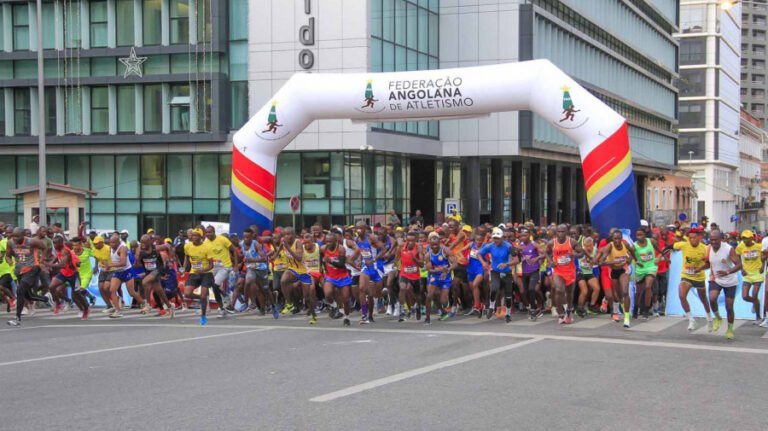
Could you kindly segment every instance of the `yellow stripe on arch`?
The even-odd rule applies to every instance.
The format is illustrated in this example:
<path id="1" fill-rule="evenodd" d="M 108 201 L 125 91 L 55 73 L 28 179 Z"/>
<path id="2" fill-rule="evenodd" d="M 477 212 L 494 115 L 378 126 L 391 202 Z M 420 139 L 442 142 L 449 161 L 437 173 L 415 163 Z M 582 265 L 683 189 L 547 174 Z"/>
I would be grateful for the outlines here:
<path id="1" fill-rule="evenodd" d="M 242 182 L 233 173 L 232 178 L 232 184 L 242 193 L 254 201 L 262 206 L 266 209 L 270 211 L 274 211 L 274 202 L 271 201 L 248 187 Z"/>
<path id="2" fill-rule="evenodd" d="M 631 153 L 628 151 L 624 158 L 610 170 L 603 175 L 600 179 L 594 182 L 587 192 L 587 200 L 591 201 L 592 197 L 618 177 L 623 172 L 630 168 L 631 162 Z"/>

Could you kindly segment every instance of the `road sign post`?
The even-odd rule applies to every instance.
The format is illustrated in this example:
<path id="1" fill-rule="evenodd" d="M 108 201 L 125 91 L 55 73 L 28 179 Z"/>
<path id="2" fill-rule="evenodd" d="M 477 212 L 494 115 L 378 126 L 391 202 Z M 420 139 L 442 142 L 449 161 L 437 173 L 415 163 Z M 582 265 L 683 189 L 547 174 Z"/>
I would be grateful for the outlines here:
<path id="1" fill-rule="evenodd" d="M 300 207 L 300 198 L 295 195 L 290 198 L 289 203 L 292 214 L 292 228 L 296 226 L 295 220 L 295 216 L 298 211 L 299 211 Z"/>

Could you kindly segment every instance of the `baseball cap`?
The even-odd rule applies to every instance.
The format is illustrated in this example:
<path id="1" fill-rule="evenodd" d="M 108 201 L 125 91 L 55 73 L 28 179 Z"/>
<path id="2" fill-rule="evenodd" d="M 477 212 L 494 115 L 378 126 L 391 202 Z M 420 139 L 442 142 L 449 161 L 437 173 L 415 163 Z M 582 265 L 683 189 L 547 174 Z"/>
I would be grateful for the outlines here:
<path id="1" fill-rule="evenodd" d="M 743 238 L 754 238 L 754 235 L 752 231 L 748 229 L 742 231 L 741 236 Z"/>
<path id="2" fill-rule="evenodd" d="M 172 242 L 173 242 L 171 238 L 165 238 L 164 241 L 166 243 L 172 244 Z"/>
<path id="3" fill-rule="evenodd" d="M 124 229 L 119 232 L 122 234 L 129 234 L 128 230 Z"/>
<path id="4" fill-rule="evenodd" d="M 96 244 L 103 243 L 104 241 L 103 237 L 102 236 L 98 236 L 93 239 L 93 243 Z"/>
<path id="5" fill-rule="evenodd" d="M 261 236 L 271 236 L 272 234 L 273 233 L 269 230 L 264 230 L 263 232 L 262 230 Z"/>
<path id="6" fill-rule="evenodd" d="M 497 228 L 493 229 L 492 238 L 503 238 L 503 233 L 501 229 Z"/>
<path id="7" fill-rule="evenodd" d="M 194 229 L 193 232 L 201 236 L 205 235 L 204 234 L 203 230 L 198 228 L 199 229 Z"/>
<path id="8" fill-rule="evenodd" d="M 155 232 L 156 231 L 152 228 L 150 228 L 145 232 L 148 234 L 154 234 Z M 127 231 L 126 232 L 127 234 Z"/>
<path id="9" fill-rule="evenodd" d="M 282 233 L 282 229 L 279 227 L 278 227 L 274 229 L 274 233 L 276 234 L 280 234 Z"/>
<path id="10" fill-rule="evenodd" d="M 464 225 L 462 228 L 463 231 L 466 232 L 472 232 L 472 227 L 469 225 Z"/>
<path id="11" fill-rule="evenodd" d="M 703 233 L 704 229 L 700 226 L 698 226 L 690 228 L 689 233 L 697 233 L 695 234 Z M 750 234 L 751 236 L 751 231 Z"/>
<path id="12" fill-rule="evenodd" d="M 643 219 L 644 220 L 640 220 L 640 226 L 644 227 L 648 227 L 649 225 L 648 221 L 647 221 Z"/>

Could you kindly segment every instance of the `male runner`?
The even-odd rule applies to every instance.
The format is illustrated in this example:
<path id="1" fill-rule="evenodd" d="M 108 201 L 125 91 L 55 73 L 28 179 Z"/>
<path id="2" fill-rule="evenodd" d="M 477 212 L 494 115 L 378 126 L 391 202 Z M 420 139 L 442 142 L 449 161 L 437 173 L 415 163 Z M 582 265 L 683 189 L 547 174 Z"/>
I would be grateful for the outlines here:
<path id="1" fill-rule="evenodd" d="M 595 268 L 599 268 L 598 263 L 598 256 L 599 252 L 592 237 L 585 237 L 582 242 L 582 247 L 585 254 L 579 258 L 579 267 L 578 282 L 579 290 L 578 303 L 576 312 L 579 317 L 584 317 L 587 312 L 590 314 L 595 314 L 600 310 L 596 303 L 600 292 L 599 279 L 594 275 Z M 585 304 L 589 296 L 589 307 L 585 312 Z"/>
<path id="2" fill-rule="evenodd" d="M 618 230 L 612 230 L 610 241 L 601 251 L 600 262 L 610 265 L 611 288 L 614 298 L 614 304 L 620 304 L 614 307 L 613 320 L 618 322 L 618 312 L 617 307 L 621 306 L 624 317 L 623 322 L 624 328 L 630 328 L 631 310 L 631 299 L 629 295 L 629 280 L 628 267 L 635 258 L 635 254 L 628 242 L 624 240 L 622 232 Z"/>
<path id="3" fill-rule="evenodd" d="M 225 318 L 230 314 L 223 299 L 228 298 L 226 291 L 222 291 L 222 287 L 229 278 L 233 267 L 238 267 L 238 258 L 235 247 L 228 238 L 222 235 L 217 235 L 214 226 L 208 226 L 205 230 L 206 242 L 210 245 L 213 261 L 213 269 L 212 273 L 214 278 L 213 288 L 214 296 L 219 308 L 219 314 L 221 318 Z"/>
<path id="4" fill-rule="evenodd" d="M 540 255 L 536 246 L 532 241 L 530 231 L 524 227 L 520 229 L 519 243 L 518 246 L 521 258 L 521 291 L 527 298 L 529 306 L 529 319 L 534 321 L 543 314 L 542 310 L 544 301 L 540 288 L 539 277 L 540 264 L 541 260 L 547 257 L 544 255 Z"/>
<path id="5" fill-rule="evenodd" d="M 374 298 L 381 295 L 383 277 L 377 266 L 376 261 L 379 255 L 384 253 L 384 244 L 379 241 L 377 235 L 368 233 L 367 226 L 363 223 L 357 223 L 356 253 L 351 257 L 353 262 L 360 258 L 361 260 L 361 272 L 359 282 L 359 301 L 361 305 L 361 315 L 360 325 L 364 324 L 373 323 Z"/>
<path id="6" fill-rule="evenodd" d="M 556 237 L 548 242 L 547 249 L 548 258 L 553 269 L 553 285 L 554 291 L 552 296 L 554 299 L 554 306 L 557 310 L 558 316 L 558 323 L 563 324 L 569 324 L 573 323 L 572 312 L 573 291 L 576 280 L 576 269 L 574 260 L 577 255 L 583 255 L 581 248 L 576 241 L 569 237 L 566 225 L 562 224 L 556 227 L 555 231 Z"/>
<path id="7" fill-rule="evenodd" d="M 6 251 L 4 258 L 7 264 L 13 265 L 15 260 L 15 272 L 17 280 L 16 319 L 7 322 L 9 326 L 20 327 L 22 312 L 27 301 L 34 301 L 46 303 L 51 307 L 55 306 L 48 298 L 35 295 L 33 291 L 40 281 L 40 267 L 42 263 L 42 254 L 46 252 L 46 245 L 42 240 L 24 237 L 24 228 L 16 227 L 13 232 L 12 238 L 7 242 Z"/>
<path id="8" fill-rule="evenodd" d="M 135 287 L 134 274 L 132 270 L 132 266 L 128 258 L 128 248 L 120 240 L 119 235 L 112 235 L 110 238 L 110 262 L 105 269 L 111 273 L 109 288 L 109 296 L 114 307 L 114 312 L 108 316 L 114 318 L 122 318 L 121 305 L 118 296 L 122 283 L 125 283 L 129 293 L 137 305 L 141 307 L 143 313 L 147 313 L 150 309 L 149 303 L 142 298 Z"/>
<path id="9" fill-rule="evenodd" d="M 409 318 L 415 305 L 416 309 L 417 320 L 420 320 L 420 308 L 417 304 L 416 299 L 420 290 L 420 267 L 423 262 L 423 253 L 417 242 L 417 234 L 412 231 L 407 233 L 404 244 L 399 244 L 396 252 L 399 256 L 401 268 L 399 280 L 399 296 L 400 304 L 404 304 L 405 310 L 399 317 L 399 322 L 403 322 L 407 315 Z"/>
<path id="10" fill-rule="evenodd" d="M 725 301 L 728 323 L 728 328 L 725 335 L 727 339 L 734 339 L 734 310 L 733 306 L 736 291 L 738 287 L 738 278 L 736 274 L 741 270 L 742 263 L 736 253 L 734 248 L 722 241 L 722 232 L 718 229 L 712 229 L 710 233 L 710 242 L 705 259 L 706 267 L 710 269 L 709 296 L 710 305 L 715 316 L 712 331 L 717 332 L 723 322 L 718 309 L 718 299 L 721 290 L 725 290 Z"/>
<path id="11" fill-rule="evenodd" d="M 57 234 L 53 240 L 56 261 L 50 266 L 59 271 L 52 281 L 49 288 L 56 304 L 53 313 L 57 315 L 62 311 L 62 305 L 60 300 L 66 297 L 67 293 L 67 286 L 72 289 L 74 301 L 86 319 L 89 313 L 89 308 L 87 302 L 82 294 L 77 292 L 80 283 L 79 276 L 79 270 L 80 261 L 70 248 L 64 245 L 64 236 Z"/>
<path id="12" fill-rule="evenodd" d="M 325 235 L 325 243 L 321 249 L 323 264 L 325 268 L 325 275 L 323 289 L 326 302 L 330 303 L 341 304 L 342 315 L 343 319 L 343 326 L 347 327 L 350 326 L 349 316 L 350 312 L 349 302 L 350 288 L 353 283 L 346 265 L 346 250 L 339 244 L 337 233 L 332 231 Z"/>
<path id="13" fill-rule="evenodd" d="M 203 242 L 203 232 L 200 228 L 192 230 L 188 237 L 191 240 L 184 244 L 185 260 L 182 268 L 190 273 L 185 284 L 185 290 L 184 297 L 189 298 L 194 297 L 194 289 L 200 288 L 200 293 L 199 297 L 201 311 L 200 324 L 203 326 L 207 324 L 207 315 L 209 288 L 214 284 L 213 269 L 213 255 L 210 242 Z"/>
<path id="14" fill-rule="evenodd" d="M 141 236 L 138 252 L 137 262 L 141 262 L 146 272 L 141 282 L 147 300 L 153 292 L 162 304 L 157 304 L 160 309 L 159 315 L 162 316 L 168 314 L 169 318 L 173 318 L 174 314 L 174 308 L 165 293 L 165 290 L 162 285 L 161 277 L 166 272 L 172 268 L 172 260 L 174 255 L 174 251 L 171 246 L 163 244 L 155 244 L 151 235 L 146 234 Z M 168 311 L 162 309 L 163 303 Z"/>
<path id="15" fill-rule="evenodd" d="M 293 304 L 288 302 L 290 298 L 298 296 L 303 298 L 309 317 L 309 322 L 312 326 L 317 323 L 315 308 L 316 295 L 312 286 L 312 279 L 303 263 L 303 256 L 304 248 L 302 240 L 295 238 L 293 227 L 289 227 L 284 230 L 281 252 L 285 256 L 287 264 L 287 269 L 283 274 L 281 282 L 283 293 L 286 299 L 286 306 L 291 313 L 296 314 L 301 310 L 299 304 Z"/>
<path id="16" fill-rule="evenodd" d="M 752 230 L 744 230 L 741 234 L 742 240 L 735 249 L 736 254 L 741 257 L 743 282 L 742 287 L 742 299 L 746 302 L 752 303 L 752 308 L 755 314 L 755 324 L 760 324 L 768 328 L 768 316 L 764 316 L 766 319 L 761 322 L 761 307 L 759 295 L 760 289 L 764 280 L 762 248 L 761 245 L 755 242 Z"/>
<path id="17" fill-rule="evenodd" d="M 7 302 L 7 308 L 8 312 L 15 308 L 15 296 L 13 292 L 14 274 L 13 265 L 8 263 L 5 258 L 7 248 L 8 238 L 2 237 L 0 240 L 0 299 L 5 299 Z"/>
<path id="18" fill-rule="evenodd" d="M 657 258 L 657 252 L 659 248 L 658 244 L 655 239 L 647 237 L 647 232 L 645 228 L 641 227 L 636 230 L 636 240 L 634 246 L 634 255 L 636 262 L 635 273 L 636 277 L 635 314 L 639 307 L 644 321 L 649 319 L 651 303 L 653 296 L 653 288 L 658 268 L 658 261 L 663 258 L 659 254 Z M 637 304 L 641 304 L 641 299 L 643 299 L 641 306 Z"/>
<path id="19" fill-rule="evenodd" d="M 457 265 L 456 259 L 449 250 L 440 244 L 440 238 L 438 234 L 433 232 L 429 236 L 429 250 L 425 260 L 427 269 L 429 275 L 427 288 L 426 311 L 425 324 L 431 324 L 431 317 L 432 301 L 437 302 L 441 313 L 440 321 L 447 320 L 450 315 L 448 308 L 448 295 L 452 285 L 452 272 Z"/>
<path id="20" fill-rule="evenodd" d="M 254 234 L 253 229 L 245 229 L 243 235 L 243 240 L 241 244 L 241 249 L 245 266 L 245 275 L 244 284 L 246 297 L 253 301 L 258 298 L 262 306 L 262 311 L 271 310 L 274 319 L 279 319 L 279 311 L 274 303 L 274 298 L 271 292 L 269 278 L 267 251 L 264 245 L 253 238 Z M 233 294 L 232 303 L 238 295 Z"/>
<path id="21" fill-rule="evenodd" d="M 488 320 L 493 316 L 496 306 L 496 301 L 503 289 L 503 295 L 506 307 L 505 320 L 508 324 L 511 320 L 511 315 L 512 299 L 514 284 L 512 273 L 512 268 L 518 261 L 514 248 L 511 243 L 503 239 L 503 231 L 497 227 L 493 231 L 490 242 L 484 245 L 479 251 L 478 258 L 483 265 L 486 265 L 485 257 L 490 253 L 490 293 L 489 306 L 485 316 Z"/>
<path id="22" fill-rule="evenodd" d="M 701 301 L 704 306 L 710 332 L 713 327 L 712 317 L 710 311 L 709 299 L 707 296 L 705 282 L 706 278 L 704 270 L 706 266 L 705 258 L 706 256 L 706 246 L 700 241 L 703 233 L 703 228 L 699 227 L 695 227 L 688 230 L 688 239 L 686 242 L 682 236 L 677 236 L 673 245 L 668 245 L 666 250 L 672 249 L 681 251 L 683 255 L 683 262 L 681 274 L 681 281 L 679 287 L 679 295 L 681 304 L 689 321 L 688 330 L 693 332 L 696 328 L 696 322 L 690 311 L 690 306 L 687 299 L 688 293 L 691 288 L 695 288 Z"/>

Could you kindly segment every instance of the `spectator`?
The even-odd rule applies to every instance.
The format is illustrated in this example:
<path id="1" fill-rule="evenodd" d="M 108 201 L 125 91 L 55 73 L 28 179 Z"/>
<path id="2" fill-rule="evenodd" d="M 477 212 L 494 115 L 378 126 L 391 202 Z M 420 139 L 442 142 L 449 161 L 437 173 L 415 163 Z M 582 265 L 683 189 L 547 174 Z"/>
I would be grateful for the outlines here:
<path id="1" fill-rule="evenodd" d="M 420 210 L 416 208 L 415 213 L 415 215 L 410 218 L 408 222 L 409 225 L 416 225 L 420 228 L 424 228 L 424 219 Z"/>
<path id="2" fill-rule="evenodd" d="M 387 221 L 387 224 L 392 227 L 399 226 L 401 222 L 394 209 L 390 209 L 389 214 Z"/>
<path id="3" fill-rule="evenodd" d="M 32 235 L 36 234 L 39 228 L 39 217 L 40 216 L 36 215 L 32 217 L 32 221 L 30 225 L 29 224 L 29 229 Z"/>

